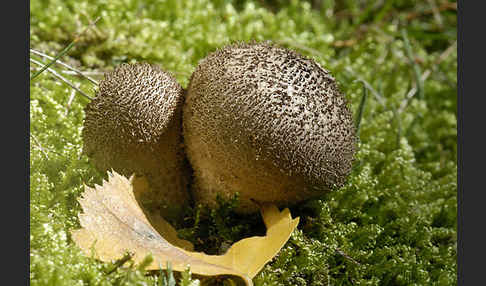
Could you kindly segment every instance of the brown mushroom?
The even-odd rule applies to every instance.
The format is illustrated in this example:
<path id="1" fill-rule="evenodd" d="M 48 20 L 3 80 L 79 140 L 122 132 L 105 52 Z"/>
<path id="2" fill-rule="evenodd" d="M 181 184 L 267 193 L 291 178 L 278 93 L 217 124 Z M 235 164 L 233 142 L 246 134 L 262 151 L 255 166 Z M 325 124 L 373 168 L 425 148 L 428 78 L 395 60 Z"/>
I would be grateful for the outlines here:
<path id="1" fill-rule="evenodd" d="M 344 96 L 338 89 L 335 79 L 314 61 L 304 57 L 293 51 L 266 43 L 251 43 L 230 45 L 209 55 L 201 61 L 191 77 L 183 110 L 183 130 L 187 156 L 194 170 L 193 195 L 196 201 L 214 207 L 218 195 L 228 198 L 239 192 L 241 202 L 235 211 L 245 213 L 254 212 L 258 207 L 251 201 L 271 202 L 281 206 L 290 205 L 319 196 L 328 191 L 343 185 L 350 172 L 356 145 L 355 131 L 350 110 Z"/>
<path id="2" fill-rule="evenodd" d="M 91 158 L 94 165 L 101 171 L 114 170 L 126 176 L 134 174 L 146 176 L 152 191 L 137 195 L 144 206 L 153 211 L 159 210 L 162 215 L 170 219 L 178 216 L 183 209 L 189 204 L 188 181 L 190 175 L 182 146 L 182 117 L 183 90 L 173 77 L 156 66 L 144 63 L 119 65 L 113 72 L 108 73 L 100 83 L 96 97 L 85 107 L 85 119 L 82 134 L 84 146 L 83 152 Z"/>

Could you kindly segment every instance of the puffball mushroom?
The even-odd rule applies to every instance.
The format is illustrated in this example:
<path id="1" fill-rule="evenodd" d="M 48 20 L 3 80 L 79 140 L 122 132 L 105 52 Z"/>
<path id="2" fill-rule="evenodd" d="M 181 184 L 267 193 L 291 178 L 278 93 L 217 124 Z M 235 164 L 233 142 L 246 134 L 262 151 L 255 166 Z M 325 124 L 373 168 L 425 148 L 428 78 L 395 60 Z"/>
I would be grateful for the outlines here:
<path id="1" fill-rule="evenodd" d="M 145 63 L 119 65 L 113 72 L 106 74 L 104 79 L 100 83 L 96 97 L 85 107 L 85 119 L 82 134 L 84 146 L 83 152 L 88 155 L 96 168 L 102 171 L 114 170 L 128 177 L 133 174 L 145 176 L 150 186 L 151 191 L 141 194 L 136 194 L 148 209 L 154 211 L 159 210 L 161 214 L 168 218 L 176 217 L 189 202 L 188 185 L 190 175 L 182 146 L 182 117 L 183 89 L 173 77 L 156 66 Z"/>
<path id="2" fill-rule="evenodd" d="M 239 192 L 239 205 L 235 211 L 248 214 L 257 210 L 257 206 L 252 200 L 275 203 L 280 206 L 290 205 L 319 196 L 332 189 L 343 185 L 351 169 L 356 141 L 352 116 L 344 96 L 338 89 L 335 79 L 314 61 L 304 57 L 293 51 L 265 43 L 251 43 L 230 45 L 209 55 L 201 61 L 191 77 L 183 110 L 183 128 L 186 153 L 194 171 L 192 188 L 193 196 L 197 203 L 214 206 L 218 195 L 227 199 Z"/>

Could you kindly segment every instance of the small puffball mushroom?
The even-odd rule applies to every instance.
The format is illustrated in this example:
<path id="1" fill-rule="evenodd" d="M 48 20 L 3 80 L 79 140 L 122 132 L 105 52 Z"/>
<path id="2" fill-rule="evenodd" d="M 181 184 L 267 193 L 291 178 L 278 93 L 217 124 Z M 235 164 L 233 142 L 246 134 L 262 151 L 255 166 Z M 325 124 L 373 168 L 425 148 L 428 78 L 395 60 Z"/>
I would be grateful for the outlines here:
<path id="1" fill-rule="evenodd" d="M 275 203 L 280 206 L 291 205 L 321 195 L 325 192 L 343 185 L 350 172 L 356 146 L 355 131 L 351 114 L 344 96 L 338 89 L 334 78 L 314 61 L 287 49 L 264 43 L 230 45 L 209 55 L 201 61 L 191 77 L 183 110 L 183 128 L 186 152 L 194 172 L 194 179 L 192 187 L 193 196 L 197 203 L 215 206 L 217 194 L 227 199 L 239 192 L 240 198 L 236 212 L 249 213 L 257 210 L 257 206 L 252 200 Z"/>
<path id="2" fill-rule="evenodd" d="M 83 151 L 91 160 L 98 170 L 107 171 L 112 169 L 128 177 L 133 174 L 145 176 L 150 186 L 151 191 L 142 194 L 136 193 L 143 205 L 148 206 L 150 211 L 158 211 L 167 218 L 175 218 L 189 202 L 188 188 L 190 173 L 182 147 L 182 114 L 183 90 L 173 77 L 156 66 L 144 63 L 120 65 L 112 72 L 106 74 L 104 79 L 100 83 L 96 97 L 85 107 L 85 119 L 82 134 L 84 146 Z"/>

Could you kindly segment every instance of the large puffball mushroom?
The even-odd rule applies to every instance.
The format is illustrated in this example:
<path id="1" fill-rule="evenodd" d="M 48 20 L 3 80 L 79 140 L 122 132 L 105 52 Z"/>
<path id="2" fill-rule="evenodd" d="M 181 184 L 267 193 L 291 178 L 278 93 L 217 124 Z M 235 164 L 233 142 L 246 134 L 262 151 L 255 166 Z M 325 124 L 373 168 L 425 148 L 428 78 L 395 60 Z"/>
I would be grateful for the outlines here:
<path id="1" fill-rule="evenodd" d="M 182 146 L 182 114 L 183 90 L 173 77 L 156 66 L 145 63 L 122 64 L 106 75 L 99 85 L 99 89 L 95 98 L 85 107 L 85 119 L 82 134 L 84 146 L 83 151 L 91 160 L 97 169 L 104 171 L 114 170 L 126 176 L 137 175 L 144 175 L 150 185 L 150 192 L 136 193 L 139 200 L 150 211 L 158 211 L 167 218 L 176 218 L 189 202 L 188 184 L 190 175 Z"/>
<path id="2" fill-rule="evenodd" d="M 281 206 L 294 204 L 321 195 L 325 192 L 343 185 L 351 169 L 356 141 L 352 116 L 344 96 L 338 89 L 334 78 L 314 61 L 287 49 L 264 43 L 230 45 L 209 55 L 201 61 L 191 77 L 183 110 L 183 128 L 186 152 L 194 172 L 194 179 L 192 187 L 193 196 L 197 203 L 214 206 L 218 195 L 227 199 L 239 192 L 239 205 L 235 211 L 248 214 L 257 210 L 257 205 L 252 201 L 271 202 Z"/>

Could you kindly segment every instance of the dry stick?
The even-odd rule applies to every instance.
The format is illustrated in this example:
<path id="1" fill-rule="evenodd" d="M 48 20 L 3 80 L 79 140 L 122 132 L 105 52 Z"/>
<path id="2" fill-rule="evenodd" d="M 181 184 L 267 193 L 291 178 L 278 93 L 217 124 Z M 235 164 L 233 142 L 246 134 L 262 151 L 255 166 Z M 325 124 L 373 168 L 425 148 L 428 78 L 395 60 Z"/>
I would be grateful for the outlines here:
<path id="1" fill-rule="evenodd" d="M 36 145 L 37 149 L 41 151 L 47 157 L 45 158 L 49 159 L 48 156 L 47 150 L 48 151 L 55 154 L 65 158 L 66 157 L 62 154 L 52 149 L 48 148 L 43 148 L 39 141 L 34 135 L 30 133 L 30 136 L 33 140 Z"/>
<path id="2" fill-rule="evenodd" d="M 98 85 L 98 82 L 87 75 L 86 76 L 86 72 L 82 72 L 61 61 L 57 59 L 56 63 L 61 65 L 81 76 L 87 79 L 91 82 L 96 85 Z M 42 57 L 52 60 L 54 60 L 54 58 L 48 55 L 36 50 L 32 49 L 30 49 L 30 52 Z"/>
<path id="3" fill-rule="evenodd" d="M 75 95 L 76 90 L 72 89 L 71 94 L 68 100 L 66 109 L 65 116 L 69 113 L 69 111 L 70 107 Z"/>
<path id="4" fill-rule="evenodd" d="M 434 0 L 428 0 L 430 6 L 433 13 L 435 19 L 439 27 L 443 28 L 443 22 L 441 17 L 440 12 L 436 4 L 436 1 Z"/>
<path id="5" fill-rule="evenodd" d="M 37 139 L 33 134 L 30 134 L 30 136 L 33 140 L 35 144 L 35 147 L 43 153 L 47 160 L 49 160 L 48 154 Z"/>
<path id="6" fill-rule="evenodd" d="M 75 74 L 79 75 L 87 79 L 91 82 L 96 85 L 98 85 L 98 82 L 88 76 L 84 73 L 59 60 L 57 60 L 56 64 L 59 64 L 67 68 Z M 69 98 L 68 101 L 65 114 L 66 116 L 69 112 L 70 107 L 75 95 L 75 89 L 73 89 Z M 48 55 L 36 50 L 32 49 L 29 51 L 39 56 L 44 57 L 48 59 L 54 60 L 54 58 Z M 77 86 L 79 90 L 79 85 L 77 85 Z M 62 72 L 67 72 L 65 71 L 64 71 Z"/>
<path id="7" fill-rule="evenodd" d="M 50 68 L 47 68 L 47 71 L 51 73 L 57 78 L 64 82 L 77 91 L 82 95 L 87 98 L 91 100 L 93 100 L 93 98 L 89 96 L 82 91 L 78 88 L 72 83 L 68 80 L 59 74 L 54 70 Z M 37 61 L 31 58 L 30 57 L 30 61 L 40 66 L 44 66 L 43 63 Z"/>
<path id="8" fill-rule="evenodd" d="M 53 60 L 46 65 L 42 67 L 39 71 L 32 75 L 31 80 L 32 80 L 45 70 L 47 69 L 53 64 L 61 57 L 65 54 L 74 46 L 76 42 L 78 42 L 82 34 L 83 34 L 90 28 L 96 24 L 96 22 L 102 17 L 99 17 L 96 19 L 78 35 L 75 38 L 71 43 L 58 54 L 55 56 Z"/>
<path id="9" fill-rule="evenodd" d="M 104 72 L 100 71 L 97 71 L 94 70 L 90 71 L 83 71 L 83 76 L 90 75 L 96 76 L 99 75 L 104 75 Z M 68 70 L 61 70 L 61 73 L 69 75 L 77 75 L 78 73 L 74 71 Z"/>
<path id="10" fill-rule="evenodd" d="M 446 2 L 437 7 L 437 11 L 441 12 L 442 11 L 449 10 L 453 10 L 457 11 L 457 2 L 449 3 L 450 2 Z M 406 20 L 412 20 L 423 15 L 426 15 L 434 13 L 434 11 L 432 10 L 427 10 L 429 11 L 421 12 L 417 12 L 409 14 L 406 18 L 408 19 Z"/>
<path id="11" fill-rule="evenodd" d="M 361 264 L 348 255 L 338 248 L 335 249 L 337 253 L 341 255 L 351 261 L 357 265 L 361 265 Z"/>

